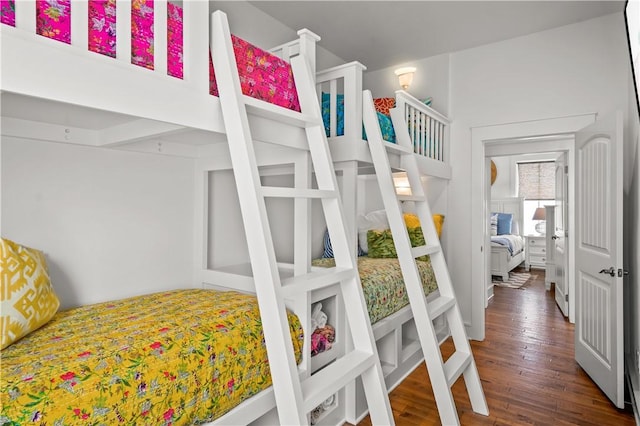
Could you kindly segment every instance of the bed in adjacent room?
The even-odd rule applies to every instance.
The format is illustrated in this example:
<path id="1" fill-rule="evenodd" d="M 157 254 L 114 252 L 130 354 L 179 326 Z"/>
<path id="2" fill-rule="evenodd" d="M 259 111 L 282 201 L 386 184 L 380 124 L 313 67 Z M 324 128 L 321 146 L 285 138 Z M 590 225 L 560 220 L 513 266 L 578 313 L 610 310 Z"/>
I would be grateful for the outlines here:
<path id="1" fill-rule="evenodd" d="M 505 282 L 509 280 L 509 274 L 512 270 L 523 262 L 525 258 L 525 248 L 524 239 L 520 232 L 523 228 L 523 198 L 514 197 L 510 198 L 491 200 L 491 214 L 490 218 L 491 240 L 491 275 L 500 277 Z"/>

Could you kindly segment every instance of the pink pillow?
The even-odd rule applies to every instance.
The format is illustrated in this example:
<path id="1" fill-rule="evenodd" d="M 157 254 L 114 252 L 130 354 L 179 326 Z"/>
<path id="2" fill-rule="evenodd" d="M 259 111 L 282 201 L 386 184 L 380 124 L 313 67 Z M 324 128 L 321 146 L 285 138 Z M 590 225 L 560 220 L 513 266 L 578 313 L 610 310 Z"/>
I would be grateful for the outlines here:
<path id="1" fill-rule="evenodd" d="M 232 42 L 240 76 L 240 81 L 243 94 L 293 110 L 301 111 L 291 67 L 289 63 L 233 35 Z M 210 93 L 218 97 L 218 88 L 215 79 L 215 73 L 210 57 Z"/>

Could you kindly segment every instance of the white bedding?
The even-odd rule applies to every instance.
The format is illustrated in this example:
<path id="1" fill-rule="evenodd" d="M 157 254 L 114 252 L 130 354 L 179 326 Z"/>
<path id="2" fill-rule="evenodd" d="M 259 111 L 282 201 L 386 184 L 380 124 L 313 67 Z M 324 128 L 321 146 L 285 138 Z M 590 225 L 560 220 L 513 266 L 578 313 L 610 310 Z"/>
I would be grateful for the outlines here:
<path id="1" fill-rule="evenodd" d="M 524 239 L 521 235 L 504 234 L 506 235 L 491 236 L 491 245 L 494 247 L 506 247 L 511 249 L 510 252 L 511 256 L 516 255 L 524 250 Z M 505 245 L 505 239 L 509 241 Z"/>

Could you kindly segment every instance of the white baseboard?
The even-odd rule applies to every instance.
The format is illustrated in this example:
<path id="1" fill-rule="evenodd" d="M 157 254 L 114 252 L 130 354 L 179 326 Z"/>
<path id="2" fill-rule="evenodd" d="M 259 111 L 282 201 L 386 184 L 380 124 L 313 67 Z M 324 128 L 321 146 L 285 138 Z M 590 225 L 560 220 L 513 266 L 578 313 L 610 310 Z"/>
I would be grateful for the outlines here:
<path id="1" fill-rule="evenodd" d="M 640 413 L 638 409 L 638 404 L 640 401 L 640 381 L 638 375 L 630 373 L 629 368 L 626 368 L 625 374 L 626 378 L 627 385 L 629 389 L 629 393 L 633 410 L 636 425 L 640 426 Z M 629 358 L 627 360 L 627 367 L 634 365 Z"/>

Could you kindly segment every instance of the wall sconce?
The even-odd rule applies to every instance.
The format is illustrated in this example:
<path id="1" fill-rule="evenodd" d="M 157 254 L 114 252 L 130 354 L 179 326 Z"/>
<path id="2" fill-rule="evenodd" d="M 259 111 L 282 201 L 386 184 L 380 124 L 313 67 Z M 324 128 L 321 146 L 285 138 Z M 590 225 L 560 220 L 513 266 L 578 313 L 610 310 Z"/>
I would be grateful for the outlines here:
<path id="1" fill-rule="evenodd" d="M 394 185 L 397 195 L 412 195 L 411 186 L 405 172 L 401 174 L 394 174 L 393 181 L 394 181 Z"/>
<path id="2" fill-rule="evenodd" d="M 416 68 L 414 67 L 403 67 L 398 69 L 393 72 L 399 77 L 399 83 L 403 90 L 407 90 L 410 85 L 411 85 Z"/>

